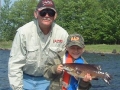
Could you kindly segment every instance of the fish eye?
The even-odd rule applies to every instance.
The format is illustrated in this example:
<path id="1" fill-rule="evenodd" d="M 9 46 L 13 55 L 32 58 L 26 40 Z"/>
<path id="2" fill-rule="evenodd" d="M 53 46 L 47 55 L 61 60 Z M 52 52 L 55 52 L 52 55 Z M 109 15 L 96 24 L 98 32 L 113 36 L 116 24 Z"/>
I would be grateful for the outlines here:
<path id="1" fill-rule="evenodd" d="M 75 69 L 78 70 L 77 66 Z"/>
<path id="2" fill-rule="evenodd" d="M 81 72 L 79 71 L 75 72 L 78 74 L 81 74 Z"/>

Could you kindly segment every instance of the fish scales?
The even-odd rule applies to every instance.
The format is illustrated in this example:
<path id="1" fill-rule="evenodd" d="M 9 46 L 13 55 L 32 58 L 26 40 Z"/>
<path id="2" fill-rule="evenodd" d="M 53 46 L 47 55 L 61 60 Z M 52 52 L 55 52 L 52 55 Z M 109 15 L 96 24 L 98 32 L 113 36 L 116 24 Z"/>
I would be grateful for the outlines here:
<path id="1" fill-rule="evenodd" d="M 63 67 L 66 72 L 71 75 L 76 77 L 83 78 L 84 78 L 84 77 L 88 72 L 92 77 L 93 78 L 102 78 L 108 85 L 110 83 L 111 77 L 107 72 L 103 72 L 101 71 L 101 67 L 99 65 L 91 64 L 84 64 L 70 63 L 65 63 L 67 64 L 63 64 Z"/>

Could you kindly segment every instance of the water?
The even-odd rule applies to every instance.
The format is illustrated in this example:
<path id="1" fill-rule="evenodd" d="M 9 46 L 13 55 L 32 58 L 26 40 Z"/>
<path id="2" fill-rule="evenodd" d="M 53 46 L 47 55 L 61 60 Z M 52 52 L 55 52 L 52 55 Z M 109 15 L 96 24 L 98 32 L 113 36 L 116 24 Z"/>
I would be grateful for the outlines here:
<path id="1" fill-rule="evenodd" d="M 112 79 L 110 83 L 110 85 L 106 84 L 102 79 L 96 80 L 94 80 L 90 83 L 92 83 L 92 88 L 89 90 L 120 90 L 120 69 L 119 71 L 120 65 L 120 54 L 106 54 L 102 56 L 101 54 L 89 53 L 85 53 L 83 54 L 84 58 L 88 61 L 86 62 L 93 64 L 97 64 L 101 66 L 102 70 L 102 71 L 106 72 L 106 71 L 110 74 L 111 74 L 113 78 Z M 0 50 L 0 90 L 9 90 L 8 75 L 7 77 L 8 69 L 8 60 L 10 51 L 8 50 Z"/>
<path id="2" fill-rule="evenodd" d="M 110 75 L 111 73 L 112 79 L 110 83 L 110 85 L 106 84 L 102 79 L 97 80 L 93 80 L 92 83 L 92 88 L 89 90 L 120 90 L 120 69 L 119 71 L 120 65 L 120 54 L 105 54 L 105 56 L 103 56 L 100 54 L 91 53 L 87 54 L 87 53 L 83 55 L 86 60 L 90 63 L 93 64 L 97 64 L 101 66 L 103 72 L 108 72 Z"/>
<path id="3" fill-rule="evenodd" d="M 6 50 L 0 50 L 0 90 L 9 90 L 8 75 L 7 77 L 8 69 L 8 60 L 10 51 Z"/>

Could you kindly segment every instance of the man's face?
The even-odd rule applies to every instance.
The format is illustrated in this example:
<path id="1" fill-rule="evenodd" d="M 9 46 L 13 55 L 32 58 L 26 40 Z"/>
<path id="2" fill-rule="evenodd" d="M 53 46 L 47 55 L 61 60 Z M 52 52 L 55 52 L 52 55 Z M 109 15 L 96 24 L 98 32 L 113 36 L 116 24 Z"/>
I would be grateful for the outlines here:
<path id="1" fill-rule="evenodd" d="M 45 9 L 44 9 L 40 11 L 38 9 L 37 14 L 37 18 L 40 26 L 41 25 L 46 26 L 50 26 L 53 22 L 55 18 L 55 14 L 56 14 L 54 10 L 47 8 Z"/>

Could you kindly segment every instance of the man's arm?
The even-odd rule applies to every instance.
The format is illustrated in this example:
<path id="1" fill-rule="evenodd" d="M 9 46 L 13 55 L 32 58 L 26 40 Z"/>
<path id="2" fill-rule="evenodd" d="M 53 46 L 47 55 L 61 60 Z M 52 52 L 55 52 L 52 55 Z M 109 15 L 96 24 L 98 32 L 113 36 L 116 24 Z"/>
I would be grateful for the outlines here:
<path id="1" fill-rule="evenodd" d="M 23 84 L 22 85 L 23 73 L 22 68 L 25 64 L 25 52 L 26 52 L 23 47 L 22 42 L 21 44 L 22 40 L 19 38 L 21 37 L 18 31 L 14 39 L 11 51 L 9 60 L 8 65 L 8 76 L 10 85 L 12 89 L 13 90 L 22 90 Z"/>

